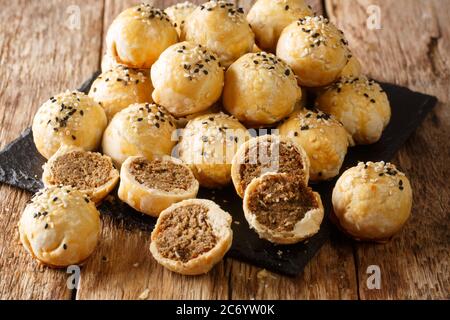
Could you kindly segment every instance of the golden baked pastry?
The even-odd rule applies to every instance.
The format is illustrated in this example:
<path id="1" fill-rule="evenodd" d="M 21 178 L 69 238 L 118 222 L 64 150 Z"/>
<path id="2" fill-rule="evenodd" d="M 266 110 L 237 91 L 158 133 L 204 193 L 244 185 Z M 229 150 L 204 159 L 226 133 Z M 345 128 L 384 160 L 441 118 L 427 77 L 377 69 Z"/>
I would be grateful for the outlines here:
<path id="1" fill-rule="evenodd" d="M 275 53 L 278 40 L 283 29 L 294 21 L 307 16 L 313 16 L 313 12 L 310 6 L 307 5 L 304 0 L 257 0 L 248 13 L 247 18 L 255 35 L 257 45 L 263 50 L 270 52 Z"/>
<path id="2" fill-rule="evenodd" d="M 207 273 L 215 264 L 221 260 L 232 244 L 231 216 L 212 201 L 201 199 L 190 199 L 174 204 L 162 212 L 159 217 L 156 225 L 151 235 L 151 241 L 150 250 L 156 261 L 171 271 L 186 275 L 195 275 Z"/>
<path id="3" fill-rule="evenodd" d="M 123 163 L 120 174 L 120 184 L 118 192 L 119 198 L 138 211 L 156 217 L 165 209 L 174 203 L 187 199 L 196 197 L 199 187 L 199 183 L 195 178 L 191 170 L 179 160 L 171 157 L 164 157 L 160 159 L 148 160 L 141 156 L 131 156 Z"/>
<path id="4" fill-rule="evenodd" d="M 34 142 L 39 153 L 48 159 L 63 145 L 71 145 L 80 147 L 86 150 L 93 150 L 97 149 L 100 143 L 103 132 L 107 124 L 107 119 L 104 111 L 102 107 L 90 97 L 81 92 L 68 90 L 63 93 L 53 96 L 42 105 L 38 110 L 34 118 L 32 126 L 33 136 Z"/>
<path id="5" fill-rule="evenodd" d="M 181 141 L 177 147 L 178 157 L 189 165 L 201 186 L 212 188 L 220 187 L 231 183 L 231 162 L 234 155 L 238 148 L 251 137 L 245 127 L 237 120 L 233 117 L 222 113 L 217 114 L 209 114 L 200 116 L 188 122 L 188 123 L 182 134 Z"/>
<path id="6" fill-rule="evenodd" d="M 188 1 L 184 1 L 186 2 L 177 3 L 163 10 L 167 13 L 167 14 L 172 22 L 174 27 L 175 27 L 179 36 L 181 36 L 181 31 L 187 18 L 197 7 L 197 5 L 192 3 Z"/>
<path id="7" fill-rule="evenodd" d="M 164 50 L 171 45 L 178 42 L 178 35 L 168 16 L 163 10 L 153 7 L 149 4 L 140 4 L 140 5 L 127 9 L 118 15 L 109 27 L 106 37 L 107 53 L 112 56 L 115 61 L 133 68 L 150 68 Z"/>
<path id="8" fill-rule="evenodd" d="M 299 242 L 312 236 L 318 232 L 324 216 L 324 211 L 320 196 L 318 193 L 312 191 L 305 183 L 294 176 L 287 173 L 266 173 L 260 177 L 253 179 L 246 189 L 243 202 L 243 208 L 245 217 L 251 228 L 255 230 L 261 238 L 265 239 L 278 244 L 291 244 Z"/>
<path id="9" fill-rule="evenodd" d="M 328 19 L 321 16 L 307 16 L 296 21 L 287 26 L 282 32 L 279 39 L 276 52 L 278 57 L 290 65 L 297 76 L 299 85 L 309 87 L 319 87 L 327 85 L 331 83 L 337 79 L 347 63 L 350 52 L 348 48 L 348 44 L 344 37 L 342 32 L 335 27 Z"/>
<path id="10" fill-rule="evenodd" d="M 203 46 L 184 41 L 171 46 L 162 53 L 151 69 L 151 76 L 152 82 L 155 88 L 152 95 L 155 102 L 165 107 L 170 113 L 176 117 L 180 117 L 206 110 L 216 102 L 221 96 L 224 80 L 224 74 L 223 69 L 218 61 L 217 56 Z"/>
<path id="11" fill-rule="evenodd" d="M 88 195 L 92 202 L 98 204 L 112 191 L 119 181 L 119 172 L 113 165 L 111 158 L 96 152 L 89 152 L 77 147 L 69 146 L 62 146 L 48 161 L 43 167 L 43 171 L 42 180 L 45 187 L 64 185 L 73 187 Z"/>
<path id="12" fill-rule="evenodd" d="M 250 139 L 239 148 L 232 160 L 231 171 L 232 180 L 237 193 L 241 197 L 243 197 L 245 190 L 252 180 L 268 172 L 288 173 L 306 185 L 309 179 L 309 168 L 310 166 L 307 154 L 302 147 L 294 143 L 291 139 L 275 135 L 265 135 Z"/>
<path id="13" fill-rule="evenodd" d="M 344 126 L 351 135 L 357 144 L 369 144 L 377 142 L 380 138 L 384 129 L 389 124 L 391 113 L 390 104 L 387 96 L 378 83 L 363 76 L 355 78 L 340 78 L 337 82 L 320 92 L 316 100 L 316 107 L 325 112 L 334 115 Z"/>
<path id="14" fill-rule="evenodd" d="M 301 91 L 297 84 L 295 76 L 291 68 L 273 54 L 262 52 L 258 53 L 248 53 L 241 57 L 229 67 L 225 74 L 225 84 L 223 94 L 223 104 L 225 109 L 239 120 L 250 126 L 268 125 L 279 121 L 288 115 L 292 112 L 296 103 L 301 97 Z"/>
<path id="15" fill-rule="evenodd" d="M 196 8 L 186 19 L 182 32 L 181 39 L 189 41 L 193 43 L 204 45 L 218 56 L 221 63 L 224 67 L 228 67 L 232 63 L 244 54 L 252 51 L 254 43 L 254 35 L 245 18 L 244 12 L 242 8 L 237 8 L 233 3 L 222 0 L 216 1 L 209 1 Z"/>
<path id="16" fill-rule="evenodd" d="M 79 191 L 67 186 L 62 187 L 52 187 L 44 189 L 35 194 L 31 201 L 24 209 L 18 225 L 20 240 L 25 249 L 36 259 L 43 264 L 53 267 L 64 267 L 82 263 L 89 257 L 96 247 L 100 234 L 100 217 L 94 203 L 89 200 L 88 196 Z"/>
<path id="17" fill-rule="evenodd" d="M 174 119 L 165 109 L 158 105 L 145 103 L 139 104 L 132 104 L 115 115 L 104 132 L 102 144 L 103 153 L 111 157 L 118 167 L 130 156 L 142 155 L 148 159 L 165 155 L 170 155 L 173 147 L 176 141 L 172 136 L 176 128 Z"/>
<path id="18" fill-rule="evenodd" d="M 362 67 L 360 62 L 353 54 L 349 54 L 349 59 L 346 65 L 342 71 L 341 72 L 340 77 L 357 77 L 361 75 L 362 75 Z"/>
<path id="19" fill-rule="evenodd" d="M 412 200 L 412 190 L 408 178 L 393 165 L 393 164 L 382 162 L 369 162 L 365 163 L 361 162 L 356 166 L 346 170 L 338 180 L 333 190 L 332 199 L 334 214 L 340 227 L 347 233 L 358 240 L 386 241 L 399 231 L 406 222 L 411 214 Z"/>
<path id="20" fill-rule="evenodd" d="M 338 175 L 348 149 L 351 138 L 341 123 L 332 116 L 317 110 L 302 109 L 295 112 L 278 127 L 280 135 L 287 137 L 302 147 L 308 156 L 310 164 L 310 180 L 315 181 L 327 180 Z"/>
<path id="21" fill-rule="evenodd" d="M 152 102 L 151 94 L 153 90 L 152 84 L 148 76 L 145 75 L 143 71 L 136 69 L 132 69 L 121 65 L 117 65 L 111 69 L 102 73 L 93 83 L 89 92 L 89 96 L 102 105 L 109 121 L 116 113 L 134 103 Z"/>

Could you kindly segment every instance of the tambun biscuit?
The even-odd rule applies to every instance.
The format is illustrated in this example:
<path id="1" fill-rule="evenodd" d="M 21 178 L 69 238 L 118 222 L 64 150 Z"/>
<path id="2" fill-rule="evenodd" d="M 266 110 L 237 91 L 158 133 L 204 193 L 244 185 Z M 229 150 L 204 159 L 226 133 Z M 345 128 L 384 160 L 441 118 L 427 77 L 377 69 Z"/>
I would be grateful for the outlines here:
<path id="1" fill-rule="evenodd" d="M 247 18 L 255 35 L 255 39 L 258 46 L 263 50 L 270 52 L 275 53 L 278 40 L 279 37 L 284 28 L 294 21 L 304 17 L 313 15 L 312 9 L 302 0 L 258 0 L 253 5 L 248 13 Z"/>
<path id="2" fill-rule="evenodd" d="M 245 190 L 252 180 L 268 172 L 288 173 L 306 185 L 309 179 L 309 168 L 310 166 L 307 154 L 302 147 L 294 143 L 291 139 L 275 135 L 264 135 L 252 139 L 241 145 L 232 160 L 231 173 L 232 180 L 237 193 L 240 197 L 244 196 Z"/>
<path id="3" fill-rule="evenodd" d="M 152 102 L 151 94 L 153 90 L 152 84 L 149 78 L 143 71 L 136 69 L 132 69 L 122 65 L 118 65 L 107 71 L 106 71 L 99 75 L 92 85 L 88 95 L 101 104 L 104 109 L 109 120 L 118 112 L 134 103 Z"/>
<path id="4" fill-rule="evenodd" d="M 150 68 L 164 50 L 171 45 L 178 42 L 178 35 L 167 14 L 162 10 L 155 8 L 148 4 L 142 4 L 137 6 L 127 9 L 118 15 L 112 23 L 109 28 L 106 36 L 107 52 L 117 63 L 126 65 L 133 68 L 142 68 L 146 69 Z"/>
<path id="5" fill-rule="evenodd" d="M 109 124 L 103 136 L 102 147 L 103 153 L 111 157 L 118 167 L 130 156 L 135 156 L 140 155 L 145 157 L 151 159 L 171 154 L 172 149 L 176 142 L 174 132 L 176 129 L 174 118 L 163 108 L 155 104 L 143 103 L 141 104 L 134 104 L 124 109 L 115 115 Z"/>
<path id="6" fill-rule="evenodd" d="M 198 7 L 194 4 L 188 1 L 186 1 L 181 3 L 177 3 L 163 10 L 167 13 L 167 14 L 172 22 L 174 27 L 175 27 L 179 36 L 181 36 L 181 31 L 185 23 L 185 21 L 190 14 Z"/>
<path id="7" fill-rule="evenodd" d="M 70 145 L 80 147 L 86 150 L 93 150 L 97 149 L 101 141 L 102 136 L 107 124 L 107 119 L 104 111 L 102 107 L 90 97 L 79 91 L 66 91 L 66 92 L 53 96 L 39 108 L 34 118 L 32 126 L 33 136 L 34 142 L 38 151 L 47 159 L 51 157 L 62 145 Z"/>
<path id="8" fill-rule="evenodd" d="M 319 87 L 328 85 L 337 79 L 347 63 L 350 52 L 348 48 L 348 44 L 344 37 L 342 32 L 335 27 L 328 19 L 321 16 L 317 16 L 311 17 L 309 16 L 293 22 L 284 29 L 279 39 L 276 52 L 277 56 L 286 62 L 293 70 L 297 76 L 299 85 L 309 87 Z"/>
<path id="9" fill-rule="evenodd" d="M 34 196 L 23 212 L 18 225 L 20 240 L 26 250 L 36 259 L 43 264 L 59 268 L 82 263 L 89 257 L 96 247 L 100 234 L 100 217 L 94 203 L 89 200 L 88 196 L 79 191 L 67 186 L 62 187 L 52 187 L 41 190 Z"/>
<path id="10" fill-rule="evenodd" d="M 179 158 L 189 165 L 201 186 L 212 188 L 225 186 L 231 182 L 231 162 L 234 155 L 240 146 L 251 137 L 245 127 L 237 120 L 233 117 L 220 113 L 217 114 L 209 114 L 197 117 L 188 123 L 182 134 L 181 141 L 177 147 L 177 151 Z"/>
<path id="11" fill-rule="evenodd" d="M 138 211 L 156 217 L 165 209 L 174 203 L 187 199 L 196 197 L 198 191 L 199 185 L 191 170 L 179 160 L 169 157 L 163 157 L 162 159 L 148 160 L 141 156 L 134 156 L 129 158 L 123 163 L 120 174 L 120 184 L 118 192 L 119 198 Z"/>
<path id="12" fill-rule="evenodd" d="M 314 110 L 302 109 L 291 114 L 278 128 L 280 135 L 288 137 L 303 148 L 308 156 L 310 164 L 310 180 L 317 181 L 327 180 L 338 175 L 348 149 L 351 140 L 351 136 L 347 132 L 341 123 L 333 117 L 318 110 Z"/>
<path id="13" fill-rule="evenodd" d="M 219 0 L 217 1 L 210 1 L 203 4 L 195 9 L 186 20 L 183 28 L 181 38 L 190 42 L 203 45 L 216 54 L 224 67 L 228 67 L 232 63 L 244 54 L 252 51 L 254 43 L 254 35 L 245 18 L 244 12 L 242 8 L 238 8 L 232 3 L 227 1 Z"/>
<path id="14" fill-rule="evenodd" d="M 88 195 L 91 200 L 97 204 L 111 192 L 117 184 L 119 180 L 119 172 L 114 166 L 110 157 L 94 152 L 86 151 L 80 148 L 71 146 L 63 146 L 53 155 L 43 167 L 43 172 L 42 181 L 46 187 L 62 185 L 70 186 L 79 190 Z"/>
<path id="15" fill-rule="evenodd" d="M 377 142 L 380 138 L 384 129 L 388 125 L 391 114 L 390 104 L 387 96 L 378 83 L 363 76 L 358 77 L 340 78 L 337 82 L 320 92 L 316 100 L 316 107 L 324 112 L 331 114 L 344 125 L 346 129 L 352 136 L 356 144 L 369 144 Z"/>
<path id="16" fill-rule="evenodd" d="M 151 235 L 151 241 L 150 250 L 156 261 L 171 271 L 186 275 L 196 275 L 206 273 L 211 270 L 214 265 L 221 260 L 232 244 L 231 216 L 212 201 L 200 199 L 190 199 L 175 204 L 164 210 L 159 217 L 156 225 Z"/>
<path id="17" fill-rule="evenodd" d="M 273 54 L 262 52 L 258 53 L 249 53 L 241 57 L 230 66 L 225 74 L 225 84 L 223 94 L 223 104 L 225 109 L 239 120 L 249 126 L 254 126 L 269 125 L 278 122 L 292 112 L 296 103 L 301 97 L 301 89 L 298 87 L 295 76 L 291 68 Z"/>
<path id="18" fill-rule="evenodd" d="M 318 232 L 324 216 L 324 210 L 319 193 L 314 192 L 302 181 L 287 173 L 266 173 L 260 177 L 253 179 L 246 189 L 243 202 L 243 208 L 245 217 L 251 228 L 255 230 L 261 238 L 265 239 L 278 244 L 291 244 L 299 242 L 312 236 Z"/>
<path id="19" fill-rule="evenodd" d="M 154 101 L 163 106 L 175 117 L 180 117 L 206 110 L 211 106 L 220 98 L 224 82 L 224 72 L 216 56 L 202 45 L 188 42 L 180 42 L 166 49 L 152 67 L 151 72 L 151 78 L 155 89 L 152 94 Z"/>
<path id="20" fill-rule="evenodd" d="M 409 179 L 392 164 L 381 162 L 374 163 L 370 162 L 364 163 L 360 162 L 357 166 L 351 168 L 344 172 L 337 182 L 333 190 L 332 199 L 334 214 L 340 227 L 347 233 L 353 237 L 360 240 L 386 241 L 399 231 L 406 222 L 411 214 L 412 200 L 412 191 Z"/>

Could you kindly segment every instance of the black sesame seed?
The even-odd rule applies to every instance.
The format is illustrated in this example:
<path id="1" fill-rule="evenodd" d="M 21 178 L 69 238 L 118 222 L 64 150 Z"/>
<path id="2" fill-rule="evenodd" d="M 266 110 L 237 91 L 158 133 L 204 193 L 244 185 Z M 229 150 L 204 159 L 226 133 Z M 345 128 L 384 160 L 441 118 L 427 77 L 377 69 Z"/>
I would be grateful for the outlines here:
<path id="1" fill-rule="evenodd" d="M 76 140 L 76 136 L 73 135 L 71 136 L 73 140 Z"/>
<path id="2" fill-rule="evenodd" d="M 297 137 L 298 136 L 298 132 L 294 132 L 294 136 Z"/>
<path id="3" fill-rule="evenodd" d="M 303 125 L 305 126 L 301 126 L 301 130 L 308 130 L 309 128 L 309 126 L 307 125 Z"/>
<path id="4" fill-rule="evenodd" d="M 290 70 L 288 69 L 285 70 L 285 75 L 288 76 L 290 75 Z"/>
<path id="5" fill-rule="evenodd" d="M 256 64 L 260 63 L 256 60 L 253 61 L 255 65 Z"/>
<path id="6" fill-rule="evenodd" d="M 83 116 L 84 115 L 84 111 L 82 110 L 80 110 L 80 115 Z"/>
<path id="7" fill-rule="evenodd" d="M 371 99 L 370 101 L 371 103 L 375 103 L 376 102 L 375 99 Z"/>
<path id="8" fill-rule="evenodd" d="M 385 173 L 380 173 L 379 175 L 380 177 L 385 175 L 383 174 Z"/>
<path id="9" fill-rule="evenodd" d="M 286 5 L 284 9 L 287 11 L 288 9 L 289 11 L 289 5 Z"/>
<path id="10" fill-rule="evenodd" d="M 54 197 L 53 199 L 53 203 L 54 202 L 58 200 L 58 197 Z"/>
<path id="11" fill-rule="evenodd" d="M 403 185 L 403 181 L 401 179 L 399 182 L 400 187 L 401 186 Z"/>
<path id="12" fill-rule="evenodd" d="M 67 245 L 65 244 L 63 244 L 63 249 L 66 250 L 67 249 Z"/>
<path id="13" fill-rule="evenodd" d="M 46 223 L 44 227 L 44 229 L 47 229 L 48 227 L 48 223 Z"/>
<path id="14" fill-rule="evenodd" d="M 399 190 L 403 190 L 405 188 L 403 186 L 399 186 Z"/>
<path id="15" fill-rule="evenodd" d="M 160 128 L 160 124 L 159 123 L 155 123 L 155 126 L 158 128 Z"/>
<path id="16" fill-rule="evenodd" d="M 208 75 L 208 71 L 207 70 L 203 70 L 203 73 L 206 75 Z"/>
<path id="17" fill-rule="evenodd" d="M 138 120 L 139 122 L 143 120 L 143 118 L 137 118 L 137 122 Z"/>
<path id="18" fill-rule="evenodd" d="M 84 198 L 85 202 L 88 203 L 89 203 L 89 199 L 88 198 Z"/>

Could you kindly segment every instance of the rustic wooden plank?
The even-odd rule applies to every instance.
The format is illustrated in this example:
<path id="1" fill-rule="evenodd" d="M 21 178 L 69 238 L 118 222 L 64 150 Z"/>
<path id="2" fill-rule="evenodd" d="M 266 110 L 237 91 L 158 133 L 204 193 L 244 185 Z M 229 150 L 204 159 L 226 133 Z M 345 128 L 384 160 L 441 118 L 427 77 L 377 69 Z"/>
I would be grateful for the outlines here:
<path id="1" fill-rule="evenodd" d="M 226 261 L 222 261 L 207 275 L 192 277 L 181 276 L 165 269 L 154 260 L 149 251 L 150 233 L 137 230 L 128 230 L 111 218 L 104 215 L 103 220 L 102 239 L 98 249 L 87 263 L 82 272 L 82 279 L 80 288 L 77 292 L 76 299 L 211 299 L 227 299 L 229 295 L 228 291 L 229 265 Z M 105 4 L 104 31 L 104 36 L 109 25 L 117 14 L 126 8 L 136 4 L 136 1 L 118 1 L 106 0 Z M 163 8 L 180 1 L 154 1 L 155 6 Z M 205 1 L 195 1 L 201 3 Z"/>
<path id="2" fill-rule="evenodd" d="M 414 191 L 414 203 L 412 217 L 403 232 L 386 245 L 377 245 L 365 243 L 356 245 L 356 258 L 359 281 L 359 294 L 362 299 L 450 299 L 449 260 L 449 235 L 450 189 L 447 178 L 450 174 L 449 158 L 450 142 L 450 78 L 448 56 L 450 49 L 450 31 L 448 24 L 450 12 L 441 0 L 428 1 L 388 0 L 383 1 L 361 0 L 344 1 L 326 0 L 326 7 L 330 17 L 346 32 L 350 45 L 356 54 L 363 62 L 364 70 L 374 78 L 407 86 L 414 90 L 425 92 L 437 96 L 440 101 L 438 106 L 409 140 L 399 153 L 394 162 L 400 166 L 411 180 Z M 377 4 L 381 10 L 381 30 L 366 29 L 367 9 L 370 4 Z M 369 290 L 366 285 L 367 277 L 366 270 L 369 265 L 378 265 L 381 269 L 381 290 Z"/>
<path id="3" fill-rule="evenodd" d="M 0 71 L 0 147 L 17 137 L 21 131 L 28 127 L 38 106 L 56 92 L 78 86 L 98 66 L 102 6 L 101 2 L 76 0 L 66 1 L 2 1 L 0 3 L 1 9 L 0 14 L 0 63 L 2 67 Z M 0 185 L 0 251 L 0 299 L 71 299 L 71 292 L 66 285 L 67 275 L 64 270 L 54 270 L 38 266 L 20 245 L 16 226 L 26 201 L 30 198 L 30 194 L 4 185 Z M 68 28 L 70 21 L 71 9 L 77 10 L 79 7 L 81 22 L 79 28 Z"/>

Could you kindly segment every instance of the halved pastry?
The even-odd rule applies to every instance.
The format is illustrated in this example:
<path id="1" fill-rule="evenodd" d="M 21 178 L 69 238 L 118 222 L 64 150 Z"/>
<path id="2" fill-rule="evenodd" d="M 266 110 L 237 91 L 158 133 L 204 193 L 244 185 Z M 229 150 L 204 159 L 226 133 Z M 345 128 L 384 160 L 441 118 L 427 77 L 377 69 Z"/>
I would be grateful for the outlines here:
<path id="1" fill-rule="evenodd" d="M 289 138 L 275 135 L 264 135 L 252 139 L 241 145 L 232 160 L 231 173 L 233 183 L 239 196 L 243 197 L 246 188 L 254 178 L 258 177 L 267 172 L 273 172 L 288 173 L 307 185 L 309 178 L 309 173 L 310 163 L 306 153 L 302 147 L 296 144 Z"/>
<path id="2" fill-rule="evenodd" d="M 206 273 L 218 262 L 221 260 L 230 247 L 232 242 L 231 217 L 228 213 L 224 211 L 213 201 L 201 199 L 190 199 L 174 204 L 162 212 L 151 235 L 151 241 L 150 250 L 156 261 L 168 269 L 181 274 L 190 275 L 196 275 Z"/>
<path id="3" fill-rule="evenodd" d="M 267 173 L 262 176 L 253 180 L 246 189 L 243 202 L 243 206 L 245 217 L 249 224 L 258 234 L 262 238 L 278 244 L 291 244 L 299 242 L 310 237 L 318 232 L 324 216 L 324 210 L 319 193 L 314 192 L 302 181 L 290 174 L 282 173 Z"/>
<path id="4" fill-rule="evenodd" d="M 199 184 L 192 172 L 181 160 L 170 157 L 164 157 L 160 159 L 149 160 L 141 156 L 131 156 L 122 164 L 120 176 L 121 179 L 118 194 L 119 198 L 138 211 L 154 217 L 159 216 L 160 212 L 176 202 L 191 198 L 195 198 L 199 188 Z"/>
<path id="5" fill-rule="evenodd" d="M 119 179 L 119 172 L 114 166 L 111 158 L 100 153 L 86 151 L 78 147 L 63 145 L 48 161 L 43 167 L 43 172 L 42 181 L 46 187 L 63 185 L 75 188 L 87 194 L 93 202 L 97 204 L 107 196 L 115 187 Z"/>

